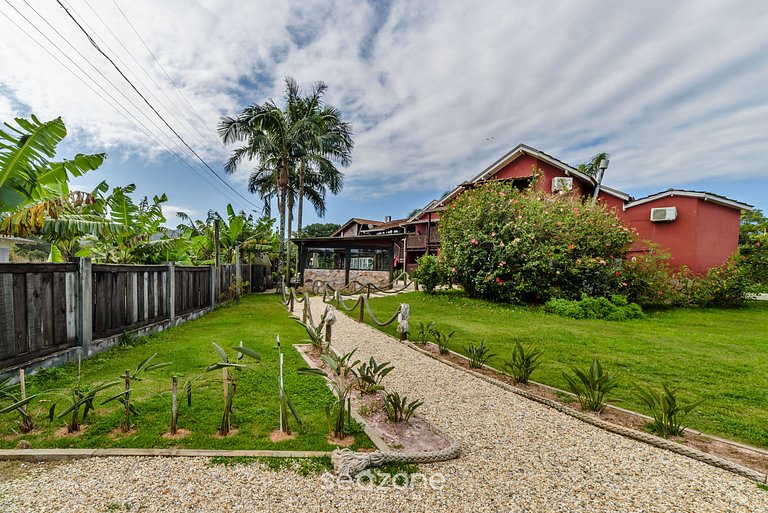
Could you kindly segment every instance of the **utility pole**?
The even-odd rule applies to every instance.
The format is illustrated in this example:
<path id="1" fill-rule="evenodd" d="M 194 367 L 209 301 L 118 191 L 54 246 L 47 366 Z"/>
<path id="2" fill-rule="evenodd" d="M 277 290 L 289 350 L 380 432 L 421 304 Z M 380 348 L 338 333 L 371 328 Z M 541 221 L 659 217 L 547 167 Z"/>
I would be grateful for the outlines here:
<path id="1" fill-rule="evenodd" d="M 215 266 L 218 268 L 220 265 L 220 245 L 219 224 L 219 220 L 217 217 L 214 221 L 214 235 L 215 257 Z"/>
<path id="2" fill-rule="evenodd" d="M 596 186 L 592 200 L 592 207 L 596 204 L 597 200 L 600 190 L 605 171 L 608 166 L 610 161 L 605 158 L 600 161 L 598 173 Z"/>

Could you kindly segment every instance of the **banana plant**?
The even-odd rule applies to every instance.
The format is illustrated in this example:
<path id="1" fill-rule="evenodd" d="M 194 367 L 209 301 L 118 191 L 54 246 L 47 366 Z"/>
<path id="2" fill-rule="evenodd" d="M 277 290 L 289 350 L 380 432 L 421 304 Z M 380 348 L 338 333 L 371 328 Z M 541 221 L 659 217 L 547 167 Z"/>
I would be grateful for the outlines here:
<path id="1" fill-rule="evenodd" d="M 324 370 L 316 368 L 300 368 L 297 372 L 301 374 L 321 376 L 329 379 L 336 399 L 325 407 L 329 425 L 329 429 L 338 440 L 345 437 L 347 433 L 346 428 L 351 422 L 351 414 L 350 395 L 357 379 L 355 368 L 360 364 L 359 360 L 352 361 L 356 349 L 341 356 L 325 353 L 321 357 L 334 376 L 329 376 Z"/>
<path id="2" fill-rule="evenodd" d="M 18 427 L 21 433 L 29 433 L 34 429 L 35 425 L 34 419 L 28 411 L 27 405 L 39 395 L 37 394 L 22 398 L 19 385 L 11 383 L 11 376 L 0 382 L 0 402 L 10 401 L 11 405 L 4 407 L 0 410 L 0 414 L 17 412 L 21 418 L 18 424 Z"/>
<path id="3" fill-rule="evenodd" d="M 260 362 L 260 355 L 248 347 L 243 346 L 242 341 L 235 349 L 238 353 L 235 362 L 230 362 L 225 350 L 214 342 L 211 343 L 221 360 L 214 363 L 207 367 L 206 371 L 222 370 L 222 376 L 224 387 L 224 408 L 219 429 L 220 436 L 226 436 L 231 430 L 231 416 L 233 409 L 233 401 L 236 390 L 236 382 L 232 373 L 232 369 L 239 370 L 245 369 L 247 365 L 239 363 L 243 358 L 246 355 Z"/>
<path id="4" fill-rule="evenodd" d="M 59 401 L 53 403 L 49 409 L 48 415 L 50 422 L 54 422 L 54 418 L 62 418 L 69 416 L 66 426 L 69 433 L 78 432 L 81 427 L 81 422 L 85 421 L 89 412 L 96 409 L 94 403 L 98 393 L 117 385 L 121 381 L 117 380 L 89 385 L 81 385 L 81 362 L 78 358 L 77 382 L 73 388 L 66 392 L 61 393 L 63 400 L 70 405 L 56 416 L 56 411 Z"/>
<path id="5" fill-rule="evenodd" d="M 103 401 L 101 405 L 114 401 L 118 401 L 122 404 L 124 412 L 124 419 L 121 423 L 121 431 L 125 433 L 129 431 L 135 426 L 132 421 L 132 417 L 139 415 L 131 399 L 132 390 L 131 383 L 142 380 L 141 376 L 147 372 L 171 365 L 171 362 L 158 363 L 152 364 L 151 362 L 158 354 L 154 353 L 141 362 L 133 373 L 127 369 L 122 377 L 125 383 L 125 390 Z"/>

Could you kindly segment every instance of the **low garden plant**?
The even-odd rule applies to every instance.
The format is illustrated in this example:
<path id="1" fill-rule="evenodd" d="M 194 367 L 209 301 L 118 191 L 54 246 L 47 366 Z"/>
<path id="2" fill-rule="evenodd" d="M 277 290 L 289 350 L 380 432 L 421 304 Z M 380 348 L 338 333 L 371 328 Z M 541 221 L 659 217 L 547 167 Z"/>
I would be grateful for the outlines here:
<path id="1" fill-rule="evenodd" d="M 115 380 L 104 382 L 85 385 L 81 383 L 81 362 L 78 357 L 77 377 L 75 386 L 68 390 L 55 392 L 68 406 L 56 416 L 56 410 L 60 401 L 56 401 L 50 406 L 48 414 L 50 422 L 54 422 L 54 418 L 60 418 L 69 417 L 66 423 L 67 433 L 73 433 L 80 431 L 81 423 L 86 421 L 88 414 L 95 409 L 95 402 L 97 394 L 119 384 L 120 380 Z"/>
<path id="2" fill-rule="evenodd" d="M 582 409 L 597 412 L 602 412 L 606 405 L 607 398 L 616 387 L 619 381 L 617 376 L 606 373 L 603 368 L 598 359 L 594 359 L 589 368 L 584 370 L 575 368 L 572 368 L 573 375 L 562 373 L 569 391 L 576 395 Z"/>
<path id="3" fill-rule="evenodd" d="M 532 373 L 541 363 L 540 361 L 543 351 L 531 345 L 527 346 L 523 346 L 518 339 L 516 340 L 511 359 L 505 363 L 505 368 L 517 383 L 526 384 Z"/>
<path id="4" fill-rule="evenodd" d="M 415 340 L 412 341 L 416 344 L 424 345 L 428 342 L 432 334 L 435 324 L 432 320 L 425 323 L 419 320 L 418 325 L 418 329 Z"/>
<path id="5" fill-rule="evenodd" d="M 471 344 L 463 349 L 469 360 L 469 364 L 470 368 L 479 369 L 483 367 L 490 359 L 496 356 L 496 353 L 491 353 L 489 348 L 486 345 L 486 341 L 484 338 L 479 345 Z"/>
<path id="6" fill-rule="evenodd" d="M 663 437 L 676 436 L 682 435 L 684 431 L 683 421 L 690 412 L 701 404 L 704 400 L 683 404 L 678 397 L 678 390 L 663 383 L 661 392 L 649 387 L 635 386 L 638 398 L 645 404 L 654 420 L 648 427 L 651 431 Z"/>
<path id="7" fill-rule="evenodd" d="M 373 356 L 366 362 L 361 363 L 357 368 L 358 384 L 361 394 L 372 394 L 385 388 L 380 384 L 385 376 L 395 368 L 389 362 L 377 363 Z"/>
<path id="8" fill-rule="evenodd" d="M 455 334 L 457 330 L 454 330 L 448 333 L 443 332 L 436 328 L 433 328 L 432 335 L 438 348 L 439 355 L 447 355 L 449 352 L 448 344 L 451 339 Z"/>
<path id="9" fill-rule="evenodd" d="M 35 426 L 34 418 L 30 413 L 28 405 L 38 397 L 34 395 L 22 398 L 20 391 L 20 384 L 11 384 L 12 378 L 8 377 L 0 383 L 0 415 L 10 413 L 17 413 L 20 417 L 17 426 L 21 433 L 28 433 L 34 430 Z"/>
<path id="10" fill-rule="evenodd" d="M 409 402 L 406 396 L 401 397 L 397 392 L 389 392 L 385 394 L 384 404 L 388 419 L 392 422 L 408 422 L 416 410 L 423 405 L 423 401 L 417 400 L 413 400 Z"/>
<path id="11" fill-rule="evenodd" d="M 552 299 L 546 303 L 545 310 L 550 313 L 575 319 L 602 319 L 610 321 L 623 321 L 644 318 L 642 308 L 637 304 L 628 302 L 626 296 L 620 295 L 615 295 L 610 298 L 602 297 L 591 297 L 583 293 L 580 300 Z"/>

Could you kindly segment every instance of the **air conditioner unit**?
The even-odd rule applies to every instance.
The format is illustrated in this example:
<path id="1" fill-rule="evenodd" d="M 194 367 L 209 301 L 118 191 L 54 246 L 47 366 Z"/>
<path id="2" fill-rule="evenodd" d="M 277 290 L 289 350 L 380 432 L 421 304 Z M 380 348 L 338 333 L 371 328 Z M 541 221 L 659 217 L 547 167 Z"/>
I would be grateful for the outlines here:
<path id="1" fill-rule="evenodd" d="M 677 217 L 677 211 L 676 207 L 665 207 L 661 208 L 652 208 L 650 212 L 650 220 L 654 222 L 658 222 L 667 221 L 667 222 L 674 221 Z"/>
<path id="2" fill-rule="evenodd" d="M 573 177 L 552 177 L 552 192 L 565 192 L 573 190 Z"/>

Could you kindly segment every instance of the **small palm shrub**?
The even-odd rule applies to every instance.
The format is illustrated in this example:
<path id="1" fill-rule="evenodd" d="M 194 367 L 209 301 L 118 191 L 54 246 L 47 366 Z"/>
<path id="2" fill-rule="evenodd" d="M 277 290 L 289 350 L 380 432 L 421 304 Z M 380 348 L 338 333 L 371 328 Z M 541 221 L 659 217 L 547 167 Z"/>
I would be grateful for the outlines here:
<path id="1" fill-rule="evenodd" d="M 439 355 L 447 355 L 449 352 L 448 344 L 450 340 L 455 334 L 455 330 L 450 332 L 446 334 L 442 332 L 437 328 L 433 328 L 432 335 L 438 347 Z"/>
<path id="2" fill-rule="evenodd" d="M 651 431 L 663 437 L 682 435 L 684 430 L 683 422 L 688 413 L 701 404 L 703 400 L 682 405 L 678 400 L 677 389 L 671 389 L 664 383 L 662 391 L 635 385 L 636 395 L 645 405 L 649 409 L 654 420 L 649 427 Z"/>
<path id="3" fill-rule="evenodd" d="M 488 360 L 497 355 L 493 353 L 490 353 L 490 349 L 486 345 L 486 341 L 484 338 L 479 345 L 470 344 L 469 346 L 465 346 L 464 349 L 469 358 L 469 364 L 470 368 L 480 369 L 486 364 Z"/>
<path id="4" fill-rule="evenodd" d="M 575 377 L 566 373 L 563 373 L 568 388 L 572 393 L 576 395 L 581 406 L 582 410 L 594 411 L 599 413 L 605 408 L 606 400 L 608 396 L 618 384 L 618 377 L 604 372 L 603 368 L 598 359 L 594 359 L 590 367 L 586 370 L 581 370 L 576 368 L 572 368 Z"/>
<path id="5" fill-rule="evenodd" d="M 224 408 L 219 428 L 219 435 L 226 436 L 231 430 L 231 417 L 233 409 L 233 400 L 237 389 L 236 385 L 235 376 L 232 372 L 232 369 L 239 371 L 245 369 L 247 365 L 239 363 L 245 354 L 257 361 L 260 361 L 260 355 L 240 342 L 240 345 L 234 348 L 238 353 L 235 362 L 230 362 L 226 352 L 218 344 L 211 342 L 220 359 L 221 360 L 208 366 L 206 370 L 210 372 L 216 370 L 221 369 L 224 388 Z"/>
<path id="6" fill-rule="evenodd" d="M 384 403 L 388 419 L 392 422 L 408 422 L 413 414 L 419 407 L 423 405 L 423 401 L 415 400 L 408 402 L 408 398 L 406 396 L 400 397 L 397 392 L 390 392 L 385 395 Z"/>
<path id="7" fill-rule="evenodd" d="M 418 322 L 419 328 L 416 338 L 413 342 L 420 345 L 424 345 L 428 342 L 429 338 L 432 334 L 435 324 L 432 320 L 426 323 L 426 324 L 420 321 Z"/>
<path id="8" fill-rule="evenodd" d="M 527 383 L 531 374 L 540 364 L 540 358 L 543 351 L 533 346 L 524 347 L 519 341 L 515 341 L 515 347 L 513 351 L 511 360 L 505 362 L 505 367 L 513 378 L 516 383 Z"/>
<path id="9" fill-rule="evenodd" d="M 389 362 L 377 363 L 372 356 L 367 363 L 363 362 L 357 367 L 358 383 L 361 394 L 372 394 L 385 388 L 380 383 L 385 376 L 395 368 Z"/>

